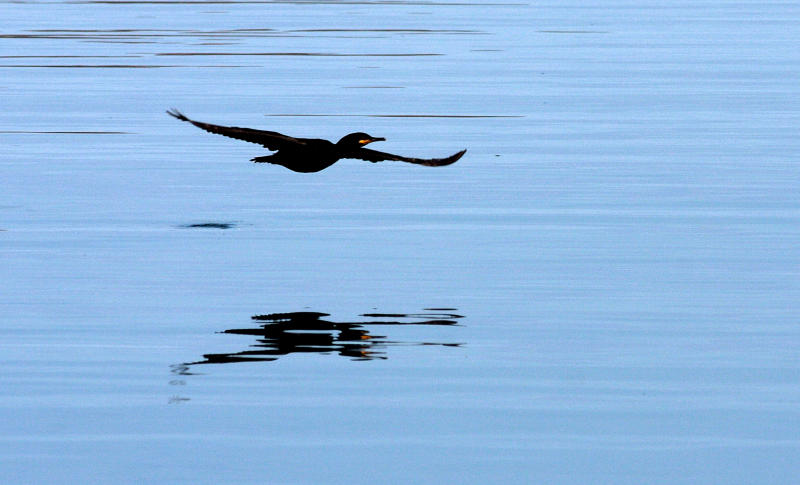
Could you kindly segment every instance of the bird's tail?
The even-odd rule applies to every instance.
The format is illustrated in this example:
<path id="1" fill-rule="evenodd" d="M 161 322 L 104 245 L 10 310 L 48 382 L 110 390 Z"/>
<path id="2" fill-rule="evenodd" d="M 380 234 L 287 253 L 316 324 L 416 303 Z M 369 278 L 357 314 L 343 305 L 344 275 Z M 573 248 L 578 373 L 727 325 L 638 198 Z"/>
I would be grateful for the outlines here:
<path id="1" fill-rule="evenodd" d="M 251 161 L 255 163 L 276 163 L 275 154 L 271 155 L 252 158 Z"/>
<path id="2" fill-rule="evenodd" d="M 192 121 L 190 120 L 182 113 L 178 110 L 174 108 L 172 108 L 168 110 L 167 109 L 166 113 L 173 117 L 174 117 L 182 121 L 186 121 L 188 122 Z"/>

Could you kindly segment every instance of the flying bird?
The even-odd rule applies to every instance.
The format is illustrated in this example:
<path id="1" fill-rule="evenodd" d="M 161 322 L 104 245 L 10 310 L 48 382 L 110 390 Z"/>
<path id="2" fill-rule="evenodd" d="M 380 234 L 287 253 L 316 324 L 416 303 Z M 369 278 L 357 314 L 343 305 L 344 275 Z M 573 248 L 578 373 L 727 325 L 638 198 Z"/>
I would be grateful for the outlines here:
<path id="1" fill-rule="evenodd" d="M 406 157 L 364 148 L 369 143 L 386 140 L 384 138 L 374 137 L 362 132 L 348 134 L 335 143 L 323 139 L 297 138 L 270 131 L 216 125 L 192 120 L 176 109 L 167 110 L 168 114 L 182 121 L 188 122 L 208 132 L 262 145 L 275 154 L 253 158 L 252 162 L 277 164 L 296 172 L 309 173 L 320 171 L 332 165 L 341 159 L 359 159 L 371 162 L 390 161 L 398 161 L 427 166 L 444 166 L 452 164 L 461 158 L 467 150 L 460 151 L 446 158 L 425 159 Z"/>

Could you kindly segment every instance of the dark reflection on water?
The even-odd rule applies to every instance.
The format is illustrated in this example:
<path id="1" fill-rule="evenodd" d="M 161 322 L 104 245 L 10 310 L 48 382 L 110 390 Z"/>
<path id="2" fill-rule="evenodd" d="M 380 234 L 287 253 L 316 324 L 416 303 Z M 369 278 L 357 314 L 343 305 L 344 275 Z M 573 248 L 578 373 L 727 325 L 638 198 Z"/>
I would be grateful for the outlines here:
<path id="1" fill-rule="evenodd" d="M 251 318 L 255 324 L 244 328 L 225 329 L 222 333 L 245 335 L 253 335 L 258 341 L 246 350 L 230 353 L 203 355 L 203 360 L 176 365 L 181 374 L 188 374 L 189 366 L 204 364 L 216 364 L 246 362 L 275 361 L 280 357 L 294 353 L 315 353 L 328 354 L 333 353 L 356 360 L 386 359 L 387 348 L 394 346 L 436 346 L 457 347 L 464 344 L 452 342 L 408 341 L 390 340 L 387 336 L 374 334 L 375 330 L 395 326 L 419 325 L 432 326 L 457 326 L 457 320 L 464 317 L 451 312 L 454 308 L 430 309 L 425 313 L 410 314 L 400 313 L 368 313 L 360 315 L 364 319 L 357 321 L 334 321 L 323 318 L 330 314 L 315 312 L 297 312 L 256 315 Z"/>

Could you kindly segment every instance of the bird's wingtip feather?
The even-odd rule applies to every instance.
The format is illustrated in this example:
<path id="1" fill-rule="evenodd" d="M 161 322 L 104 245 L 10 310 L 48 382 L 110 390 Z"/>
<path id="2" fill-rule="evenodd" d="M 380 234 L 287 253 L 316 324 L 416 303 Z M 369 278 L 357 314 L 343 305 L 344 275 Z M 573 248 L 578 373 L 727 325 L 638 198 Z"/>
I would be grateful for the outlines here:
<path id="1" fill-rule="evenodd" d="M 175 108 L 171 108 L 167 110 L 166 109 L 166 113 L 173 117 L 174 117 L 182 121 L 189 121 L 189 120 L 182 112 Z"/>
<path id="2" fill-rule="evenodd" d="M 450 157 L 451 163 L 453 163 L 461 158 L 467 151 L 467 149 L 463 149 L 452 156 Z"/>

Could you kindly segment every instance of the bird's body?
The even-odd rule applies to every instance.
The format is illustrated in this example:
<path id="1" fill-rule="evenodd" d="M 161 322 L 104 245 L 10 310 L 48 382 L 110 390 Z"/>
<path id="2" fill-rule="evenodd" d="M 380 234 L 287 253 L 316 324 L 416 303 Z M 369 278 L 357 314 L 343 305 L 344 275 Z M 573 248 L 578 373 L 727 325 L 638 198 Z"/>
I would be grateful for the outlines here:
<path id="1" fill-rule="evenodd" d="M 275 154 L 253 158 L 252 161 L 258 163 L 270 163 L 280 165 L 297 172 L 310 173 L 317 172 L 329 167 L 343 157 L 339 156 L 338 150 L 336 144 L 324 139 L 302 139 L 304 144 L 296 146 L 289 146 L 279 149 Z"/>
<path id="2" fill-rule="evenodd" d="M 208 132 L 259 144 L 276 153 L 271 155 L 253 158 L 252 161 L 259 163 L 270 163 L 280 165 L 296 172 L 308 173 L 321 171 L 344 158 L 360 159 L 372 162 L 387 161 L 400 161 L 428 166 L 445 166 L 453 163 L 462 157 L 466 150 L 461 151 L 449 157 L 438 159 L 424 159 L 405 157 L 364 148 L 365 144 L 385 140 L 361 132 L 351 133 L 335 143 L 323 139 L 297 138 L 270 131 L 216 125 L 192 120 L 176 110 L 169 110 L 168 114 L 182 121 L 188 122 Z"/>

